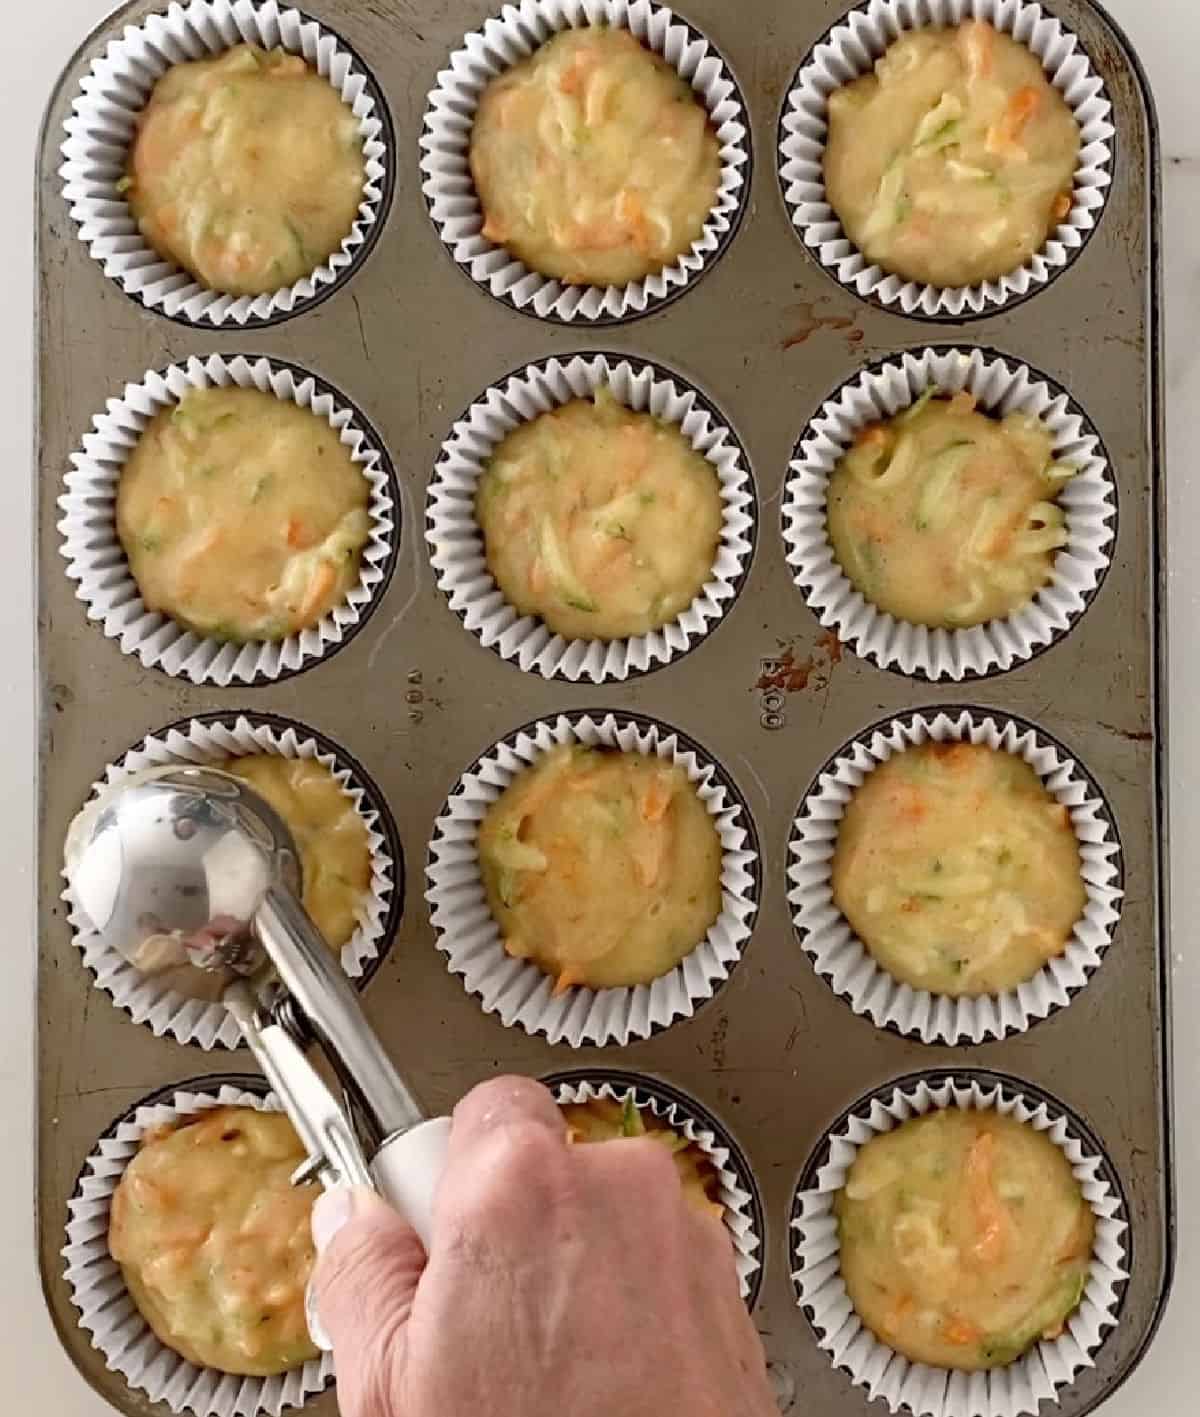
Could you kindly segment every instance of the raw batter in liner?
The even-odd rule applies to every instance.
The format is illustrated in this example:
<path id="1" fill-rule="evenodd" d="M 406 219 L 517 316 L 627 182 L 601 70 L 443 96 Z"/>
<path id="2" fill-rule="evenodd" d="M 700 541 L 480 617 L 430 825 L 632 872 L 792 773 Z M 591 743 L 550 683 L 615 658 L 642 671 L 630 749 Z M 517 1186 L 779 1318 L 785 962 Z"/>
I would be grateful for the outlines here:
<path id="1" fill-rule="evenodd" d="M 1082 1298 L 1090 1263 L 1096 1221 L 1060 1148 L 1032 1127 L 993 1111 L 966 1111 L 950 1108 L 909 1122 L 868 1142 L 858 1153 L 836 1202 L 842 1276 L 859 1319 L 887 1345 L 912 1360 L 944 1368 L 974 1370 L 1008 1365 L 1039 1340 L 1058 1338 Z"/>
<path id="2" fill-rule="evenodd" d="M 273 754 L 254 754 L 217 762 L 211 765 L 243 779 L 271 805 L 289 828 L 300 855 L 303 905 L 330 949 L 338 954 L 354 933 L 370 889 L 372 865 L 367 828 L 348 795 L 328 768 L 313 759 L 292 759 Z M 161 936 L 145 941 L 133 961 L 140 971 L 192 998 L 218 1001 L 230 978 L 222 972 L 202 972 L 191 965 L 179 944 L 171 937 Z"/>
<path id="3" fill-rule="evenodd" d="M 967 743 L 930 743 L 898 752 L 868 774 L 849 802 L 840 826 L 832 866 L 833 899 L 880 967 L 915 988 L 952 996 L 979 996 L 1017 987 L 1064 950 L 1086 905 L 1079 847 L 1067 808 L 1053 799 L 1029 764 L 1012 753 Z"/>
<path id="4" fill-rule="evenodd" d="M 1080 144 L 1080 129 L 1064 99 L 1050 83 L 1039 60 L 1028 48 L 982 21 L 969 21 L 955 28 L 918 30 L 901 35 L 869 73 L 831 94 L 829 102 L 829 127 L 824 166 L 828 197 L 849 238 L 871 262 L 906 279 L 941 287 L 969 286 L 997 278 L 1020 267 L 1044 245 L 1051 230 L 1068 215 Z"/>
<path id="5" fill-rule="evenodd" d="M 1069 540 L 1063 510 L 1053 499 L 1077 469 L 1053 460 L 1051 432 L 1039 419 L 1015 412 L 998 419 L 975 411 L 974 398 L 964 391 L 945 398 L 932 389 L 898 416 L 863 430 L 830 477 L 827 507 L 828 529 L 837 560 L 855 587 L 880 610 L 913 624 L 961 628 L 1008 616 L 1025 604 L 1052 579 L 1054 552 Z"/>
<path id="6" fill-rule="evenodd" d="M 223 1106 L 147 1133 L 113 1194 L 108 1243 L 136 1306 L 161 1342 L 195 1364 L 238 1375 L 265 1376 L 281 1373 L 319 1355 L 307 1331 L 303 1298 L 315 1258 L 310 1233 L 311 1210 L 320 1189 L 315 1183 L 293 1188 L 289 1177 L 307 1155 L 286 1115 Z"/>
<path id="7" fill-rule="evenodd" d="M 567 639 L 610 639 L 643 634 L 676 618 L 695 599 L 712 572 L 723 515 L 716 471 L 675 426 L 625 408 L 606 390 L 599 390 L 592 401 L 575 400 L 512 431 L 497 448 L 479 482 L 476 511 L 484 537 L 488 565 L 507 601 L 521 613 L 539 616 L 551 630 Z"/>
<path id="8" fill-rule="evenodd" d="M 362 551 L 369 537 L 369 483 L 328 421 L 293 403 L 254 389 L 230 388 L 191 389 L 174 409 L 162 410 L 145 429 L 121 473 L 117 498 L 117 530 L 144 602 L 205 637 L 242 641 L 277 640 L 314 625 L 358 583 Z"/>
<path id="9" fill-rule="evenodd" d="M 701 1147 L 665 1124 L 648 1109 L 643 1112 L 630 1095 L 622 1104 L 607 1098 L 596 1098 L 580 1104 L 559 1104 L 568 1127 L 568 1141 L 573 1144 L 586 1144 L 645 1136 L 667 1147 L 671 1151 L 687 1202 L 698 1209 L 723 1217 L 725 1209 L 719 1199 L 720 1184 L 717 1171 Z"/>
<path id="10" fill-rule="evenodd" d="M 479 851 L 487 899 L 510 955 L 531 960 L 557 979 L 557 993 L 575 985 L 603 988 L 645 984 L 669 972 L 701 942 L 721 911 L 721 844 L 711 817 L 682 768 L 653 756 L 567 745 L 559 746 L 520 774 L 489 809 L 479 831 Z"/>
<path id="11" fill-rule="evenodd" d="M 215 58 L 176 64 L 158 81 L 140 118 L 123 187 L 145 240 L 161 255 L 182 267 L 209 289 L 237 296 L 268 293 L 294 284 L 326 261 L 350 233 L 363 199 L 365 170 L 359 121 L 331 85 L 298 56 L 241 45 Z"/>
<path id="12" fill-rule="evenodd" d="M 533 271 L 572 283 L 604 285 L 636 281 L 672 262 L 698 239 L 716 199 L 720 173 L 719 145 L 701 99 L 670 66 L 623 29 L 592 26 L 565 30 L 488 84 L 480 100 L 470 143 L 470 167 L 486 220 L 481 234 L 511 251 Z"/>

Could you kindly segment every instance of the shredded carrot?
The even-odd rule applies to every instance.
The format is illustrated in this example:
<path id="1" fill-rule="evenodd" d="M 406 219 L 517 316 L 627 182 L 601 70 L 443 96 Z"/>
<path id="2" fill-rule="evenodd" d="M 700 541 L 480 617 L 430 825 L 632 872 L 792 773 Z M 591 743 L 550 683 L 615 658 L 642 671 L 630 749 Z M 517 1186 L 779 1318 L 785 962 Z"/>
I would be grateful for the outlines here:
<path id="1" fill-rule="evenodd" d="M 915 823 L 924 819 L 928 809 L 928 803 L 922 789 L 910 784 L 896 784 L 894 802 L 897 815 L 903 820 Z"/>
<path id="2" fill-rule="evenodd" d="M 622 222 L 632 237 L 635 245 L 640 250 L 646 250 L 651 242 L 651 233 L 641 201 L 635 193 L 626 188 L 622 188 L 618 195 L 616 206 L 617 219 Z"/>
<path id="3" fill-rule="evenodd" d="M 1005 119 L 1011 133 L 1014 137 L 1034 115 L 1040 106 L 1041 98 L 1038 89 L 1032 86 L 1024 86 L 1015 93 L 1009 103 Z"/>
<path id="4" fill-rule="evenodd" d="M 596 66 L 598 61 L 594 54 L 580 51 L 574 55 L 571 67 L 561 77 L 559 87 L 562 92 L 573 95 L 579 92 L 587 77 Z"/>
<path id="5" fill-rule="evenodd" d="M 976 399 L 971 393 L 965 390 L 960 390 L 953 394 L 948 402 L 949 409 L 956 413 L 972 412 L 976 407 Z"/>
<path id="6" fill-rule="evenodd" d="M 310 530 L 301 519 L 293 517 L 288 520 L 286 527 L 286 540 L 288 545 L 295 549 L 305 549 L 312 546 L 316 542 Z"/>
<path id="7" fill-rule="evenodd" d="M 994 46 L 995 32 L 992 26 L 986 22 L 975 20 L 962 25 L 960 29 L 960 41 L 965 52 L 968 77 L 971 81 L 985 76 L 991 72 Z"/>
<path id="8" fill-rule="evenodd" d="M 888 441 L 888 434 L 882 425 L 875 423 L 864 428 L 856 435 L 855 442 L 861 446 L 885 446 Z"/>
<path id="9" fill-rule="evenodd" d="M 1005 1247 L 1006 1216 L 992 1185 L 992 1167 L 994 1156 L 994 1136 L 985 1132 L 978 1135 L 968 1152 L 965 1171 L 979 1238 L 973 1247 L 974 1256 L 984 1263 L 993 1263 L 998 1260 Z"/>
<path id="10" fill-rule="evenodd" d="M 507 230 L 503 224 L 493 213 L 489 213 L 481 229 L 481 235 L 486 239 L 498 243 L 503 243 L 508 236 Z"/>
<path id="11" fill-rule="evenodd" d="M 1016 141 L 1024 127 L 1037 111 L 1041 103 L 1041 97 L 1038 90 L 1030 85 L 1018 90 L 1010 100 L 1003 116 L 989 128 L 986 143 L 989 151 L 1021 157 L 1026 152 Z"/>
<path id="12" fill-rule="evenodd" d="M 582 983 L 582 976 L 575 970 L 565 966 L 560 972 L 556 980 L 553 992 L 554 997 L 560 996 L 564 993 Z"/>
<path id="13" fill-rule="evenodd" d="M 616 249 L 626 244 L 628 237 L 627 227 L 614 216 L 613 218 L 598 218 L 591 222 L 574 222 L 572 229 L 571 244 L 584 249 L 603 251 Z"/>
<path id="14" fill-rule="evenodd" d="M 298 615 L 305 620 L 318 609 L 335 584 L 336 574 L 332 565 L 326 561 L 322 561 L 314 573 L 306 594 L 298 610 Z"/>
<path id="15" fill-rule="evenodd" d="M 1066 219 L 1070 212 L 1072 204 L 1070 194 L 1062 193 L 1055 200 L 1052 207 L 1052 215 L 1055 220 L 1060 222 Z"/>
<path id="16" fill-rule="evenodd" d="M 958 1316 L 951 1316 L 943 1325 L 942 1334 L 946 1341 L 956 1345 L 962 1346 L 979 1343 L 983 1336 L 983 1332 L 976 1325 L 965 1319 Z"/>
<path id="17" fill-rule="evenodd" d="M 673 795 L 672 789 L 664 774 L 656 772 L 651 777 L 641 801 L 640 812 L 643 820 L 653 823 L 661 821 L 670 805 Z"/>

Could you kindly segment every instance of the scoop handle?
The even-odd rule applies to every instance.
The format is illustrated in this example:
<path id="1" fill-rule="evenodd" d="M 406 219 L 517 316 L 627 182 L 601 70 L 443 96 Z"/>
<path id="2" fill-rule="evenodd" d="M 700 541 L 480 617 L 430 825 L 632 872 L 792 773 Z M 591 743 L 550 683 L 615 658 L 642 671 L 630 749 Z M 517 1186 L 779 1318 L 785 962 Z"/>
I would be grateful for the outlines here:
<path id="1" fill-rule="evenodd" d="M 381 1194 L 411 1226 L 428 1252 L 431 1238 L 434 1199 L 445 1167 L 451 1126 L 450 1117 L 440 1117 L 426 1121 L 386 1139 L 370 1164 L 373 1177 Z"/>

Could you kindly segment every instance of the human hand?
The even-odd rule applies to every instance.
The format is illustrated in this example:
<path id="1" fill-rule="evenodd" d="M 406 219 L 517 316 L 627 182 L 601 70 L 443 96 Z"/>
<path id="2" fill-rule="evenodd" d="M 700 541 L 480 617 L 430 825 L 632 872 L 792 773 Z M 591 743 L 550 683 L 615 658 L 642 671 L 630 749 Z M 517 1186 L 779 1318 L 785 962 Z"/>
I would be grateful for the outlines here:
<path id="1" fill-rule="evenodd" d="M 331 1192 L 318 1200 L 312 1227 L 320 1255 L 313 1282 L 319 1315 L 334 1344 L 342 1417 L 612 1417 L 776 1417 L 762 1346 L 739 1294 L 731 1243 L 721 1221 L 685 1204 L 676 1168 L 665 1148 L 643 1137 L 569 1148 L 563 1118 L 547 1089 L 527 1079 L 502 1077 L 476 1088 L 456 1107 L 445 1172 L 436 1197 L 429 1257 L 406 1222 L 369 1190 Z"/>

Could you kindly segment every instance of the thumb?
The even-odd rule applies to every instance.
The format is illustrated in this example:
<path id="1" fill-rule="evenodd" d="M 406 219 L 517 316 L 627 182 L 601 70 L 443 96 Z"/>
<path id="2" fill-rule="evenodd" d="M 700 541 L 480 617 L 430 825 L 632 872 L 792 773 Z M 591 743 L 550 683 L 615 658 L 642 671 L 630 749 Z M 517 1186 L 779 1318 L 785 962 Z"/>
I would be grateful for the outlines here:
<path id="1" fill-rule="evenodd" d="M 332 1341 L 340 1372 L 357 1392 L 388 1392 L 395 1363 L 402 1356 L 403 1334 L 427 1257 L 419 1239 L 399 1214 L 368 1187 L 337 1188 L 320 1196 L 313 1209 L 312 1230 L 318 1257 L 309 1293 L 321 1325 Z M 346 1412 L 389 1410 L 354 1406 L 343 1399 Z"/>

